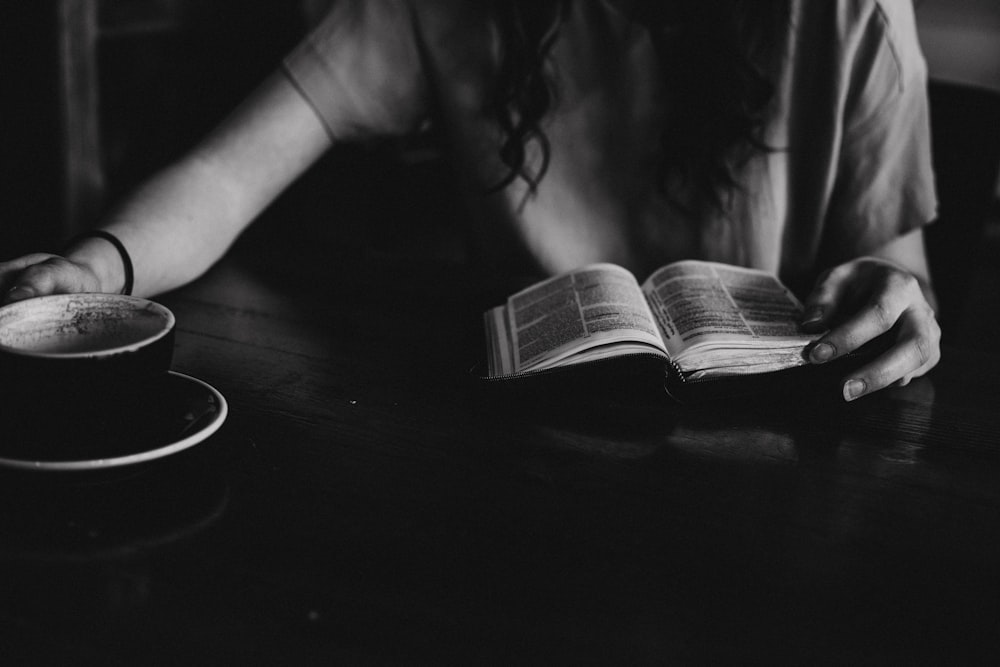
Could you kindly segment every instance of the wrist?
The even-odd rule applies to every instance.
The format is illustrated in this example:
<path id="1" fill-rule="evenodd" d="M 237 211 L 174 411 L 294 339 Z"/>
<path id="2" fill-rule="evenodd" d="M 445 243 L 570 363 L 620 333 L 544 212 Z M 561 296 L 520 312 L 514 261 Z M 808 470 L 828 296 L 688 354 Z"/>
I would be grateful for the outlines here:
<path id="1" fill-rule="evenodd" d="M 123 244 L 113 235 L 103 230 L 91 230 L 76 237 L 69 242 L 65 255 L 69 259 L 91 272 L 97 283 L 97 290 L 106 293 L 131 294 L 133 281 L 131 259 Z"/>
<path id="2" fill-rule="evenodd" d="M 121 268 L 115 266 L 120 264 L 115 250 L 111 245 L 98 239 L 86 239 L 74 242 L 68 247 L 65 253 L 66 258 L 90 273 L 92 277 L 96 282 L 95 291 L 107 293 L 116 293 L 120 291 L 125 283 Z"/>
<path id="3" fill-rule="evenodd" d="M 871 255 L 858 258 L 858 261 L 865 261 L 879 263 L 911 276 L 916 282 L 925 300 L 933 312 L 937 314 L 938 308 L 938 300 L 929 273 L 925 268 L 922 270 L 911 268 L 894 258 L 889 258 L 878 255 Z"/>

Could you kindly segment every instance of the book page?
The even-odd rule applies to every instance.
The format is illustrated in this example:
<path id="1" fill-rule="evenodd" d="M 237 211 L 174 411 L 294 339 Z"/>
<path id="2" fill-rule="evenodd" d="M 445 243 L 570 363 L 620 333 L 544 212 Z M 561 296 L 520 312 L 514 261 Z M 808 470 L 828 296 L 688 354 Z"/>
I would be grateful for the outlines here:
<path id="1" fill-rule="evenodd" d="M 801 303 L 775 276 L 763 271 L 710 262 L 685 261 L 672 264 L 657 271 L 643 284 L 643 289 L 661 329 L 668 351 L 675 360 L 687 349 L 699 345 L 711 346 L 724 344 L 729 347 L 746 348 L 766 348 L 783 341 L 790 343 L 793 348 L 809 342 L 814 336 L 805 335 L 799 327 L 802 311 Z"/>
<path id="2" fill-rule="evenodd" d="M 492 343 L 495 356 L 509 356 L 512 373 L 553 365 L 580 352 L 602 346 L 623 345 L 625 350 L 664 351 L 653 316 L 635 278 L 623 268 L 609 264 L 595 264 L 541 282 L 511 296 L 502 312 L 495 309 L 487 317 L 487 327 L 507 327 L 507 333 L 494 336 L 499 342 Z M 509 355 L 500 349 L 509 345 Z M 610 351 L 595 356 L 608 356 Z"/>

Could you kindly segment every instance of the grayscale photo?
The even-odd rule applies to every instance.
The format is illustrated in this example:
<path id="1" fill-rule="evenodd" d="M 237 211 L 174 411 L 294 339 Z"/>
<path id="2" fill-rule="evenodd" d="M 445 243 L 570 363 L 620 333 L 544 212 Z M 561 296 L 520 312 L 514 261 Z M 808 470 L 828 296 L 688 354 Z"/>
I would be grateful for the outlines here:
<path id="1" fill-rule="evenodd" d="M 1000 328 L 1000 9 L 996 0 L 15 0 L 0 9 L 0 398 L 0 654 L 8 665 L 979 665 L 1000 653 L 1000 359 L 991 339 Z"/>

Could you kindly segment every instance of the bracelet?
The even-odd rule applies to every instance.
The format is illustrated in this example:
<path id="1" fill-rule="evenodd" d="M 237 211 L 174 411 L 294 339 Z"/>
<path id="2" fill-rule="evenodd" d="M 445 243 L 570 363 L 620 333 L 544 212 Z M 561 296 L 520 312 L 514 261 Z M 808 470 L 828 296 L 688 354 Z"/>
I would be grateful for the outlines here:
<path id="1" fill-rule="evenodd" d="M 82 233 L 76 236 L 65 246 L 69 248 L 88 238 L 101 238 L 111 243 L 115 248 L 119 254 L 123 265 L 124 273 L 124 285 L 120 293 L 124 295 L 131 295 L 133 290 L 134 276 L 133 265 L 129 253 L 121 241 L 114 235 L 106 230 L 98 229 L 94 229 Z"/>

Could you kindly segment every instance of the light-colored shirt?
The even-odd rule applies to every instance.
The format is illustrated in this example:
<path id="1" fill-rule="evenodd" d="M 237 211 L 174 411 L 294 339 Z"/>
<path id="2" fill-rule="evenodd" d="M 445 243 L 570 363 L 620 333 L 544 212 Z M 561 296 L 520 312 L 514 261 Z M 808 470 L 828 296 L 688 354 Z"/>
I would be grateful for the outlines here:
<path id="1" fill-rule="evenodd" d="M 786 54 L 775 76 L 774 111 L 762 138 L 773 150 L 757 154 L 737 170 L 731 206 L 717 214 L 690 216 L 673 206 L 657 184 L 664 89 L 650 31 L 628 20 L 613 0 L 575 1 L 552 49 L 551 69 L 558 101 L 541 125 L 551 145 L 550 166 L 534 195 L 520 178 L 499 192 L 486 193 L 507 172 L 496 153 L 502 136 L 484 104 L 499 52 L 495 31 L 476 4 L 455 0 L 337 0 L 325 18 L 284 63 L 284 70 L 337 142 L 412 134 L 434 122 L 445 138 L 471 206 L 470 218 L 501 260 L 524 252 L 547 274 L 598 261 L 616 262 L 633 270 L 641 280 L 655 267 L 680 258 L 701 258 L 766 269 L 798 284 L 834 263 L 871 252 L 887 242 L 932 220 L 936 213 L 926 98 L 926 66 L 918 45 L 910 0 L 793 0 Z M 537 161 L 537 146 L 531 144 L 528 156 Z"/>

